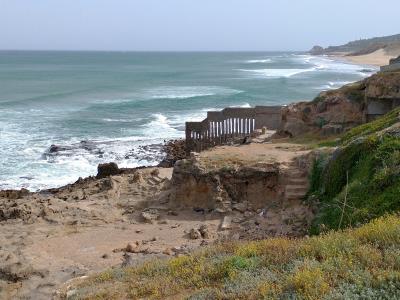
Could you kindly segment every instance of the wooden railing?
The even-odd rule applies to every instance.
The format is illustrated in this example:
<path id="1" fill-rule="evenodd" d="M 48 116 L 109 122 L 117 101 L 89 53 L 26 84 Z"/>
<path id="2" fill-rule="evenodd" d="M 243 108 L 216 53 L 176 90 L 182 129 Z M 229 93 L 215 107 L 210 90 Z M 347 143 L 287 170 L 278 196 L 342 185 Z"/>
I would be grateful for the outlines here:
<path id="1" fill-rule="evenodd" d="M 257 129 L 264 127 L 274 130 L 279 128 L 281 120 L 281 106 L 257 106 L 253 108 L 226 108 L 221 111 L 213 111 L 207 112 L 207 118 L 200 122 L 186 122 L 186 147 L 188 152 L 193 151 L 200 152 L 213 146 L 226 144 L 227 142 L 239 137 L 249 136 Z"/>

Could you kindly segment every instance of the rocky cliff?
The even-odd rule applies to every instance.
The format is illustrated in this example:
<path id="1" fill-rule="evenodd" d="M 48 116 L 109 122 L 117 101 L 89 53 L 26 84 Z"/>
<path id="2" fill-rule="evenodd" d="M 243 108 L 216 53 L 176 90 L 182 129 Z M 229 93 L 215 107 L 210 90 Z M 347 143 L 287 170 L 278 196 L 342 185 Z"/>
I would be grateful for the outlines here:
<path id="1" fill-rule="evenodd" d="M 292 136 L 299 136 L 308 133 L 316 133 L 326 135 L 331 135 L 338 134 L 367 121 L 369 113 L 375 118 L 388 112 L 399 104 L 400 98 L 400 72 L 392 72 L 388 73 L 382 72 L 373 75 L 366 79 L 340 88 L 335 90 L 321 92 L 312 102 L 300 102 L 292 104 L 283 109 L 282 118 L 282 126 L 281 130 Z M 374 112 L 374 106 L 379 105 L 378 110 Z"/>
<path id="2" fill-rule="evenodd" d="M 252 238 L 281 234 L 297 235 L 304 234 L 312 215 L 312 209 L 304 204 L 303 200 L 308 190 L 308 177 L 316 154 L 302 146 L 289 144 L 251 144 L 240 147 L 219 147 L 207 153 L 202 153 L 176 163 L 173 172 L 171 184 L 172 188 L 169 205 L 173 209 L 193 208 L 206 213 L 213 212 L 228 216 L 233 222 L 237 223 L 241 233 L 247 229 L 249 217 L 252 223 L 256 219 L 258 234 L 252 232 Z"/>

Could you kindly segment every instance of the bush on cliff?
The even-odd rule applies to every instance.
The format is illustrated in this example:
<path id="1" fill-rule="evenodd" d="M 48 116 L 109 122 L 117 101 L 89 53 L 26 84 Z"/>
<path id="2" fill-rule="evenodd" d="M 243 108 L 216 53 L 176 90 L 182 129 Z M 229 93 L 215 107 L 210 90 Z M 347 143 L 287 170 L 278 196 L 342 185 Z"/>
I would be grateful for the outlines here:
<path id="1" fill-rule="evenodd" d="M 165 260 L 152 260 L 135 267 L 113 269 L 91 277 L 76 287 L 75 299 L 379 299 L 396 299 L 400 298 L 400 217 L 393 215 L 380 218 L 357 229 L 329 233 L 324 235 L 301 239 L 276 238 L 253 242 L 230 242 L 208 247 L 191 255 Z"/>
<path id="2" fill-rule="evenodd" d="M 381 130 L 389 127 L 399 121 L 398 117 L 400 109 L 396 109 L 382 118 L 370 123 L 354 128 L 342 137 L 340 146 L 327 163 L 321 159 L 315 164 L 313 172 L 310 199 L 319 199 L 319 210 L 313 224 L 312 233 L 318 233 L 322 230 L 329 229 L 338 229 L 347 226 L 352 226 L 364 223 L 372 219 L 383 215 L 388 212 L 399 211 L 400 204 L 400 132 L 381 133 Z"/>

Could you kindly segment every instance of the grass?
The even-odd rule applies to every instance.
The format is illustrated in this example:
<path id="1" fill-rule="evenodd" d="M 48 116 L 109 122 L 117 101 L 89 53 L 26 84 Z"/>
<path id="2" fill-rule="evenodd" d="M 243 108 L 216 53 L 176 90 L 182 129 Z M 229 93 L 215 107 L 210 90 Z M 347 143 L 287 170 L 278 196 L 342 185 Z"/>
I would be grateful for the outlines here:
<path id="1" fill-rule="evenodd" d="M 76 287 L 75 299 L 293 299 L 394 299 L 400 297 L 400 217 L 396 215 L 389 215 L 377 219 L 359 228 L 329 233 L 309 238 L 298 239 L 278 238 L 253 242 L 231 242 L 214 245 L 187 256 L 178 257 L 167 260 L 152 260 L 136 267 L 115 268 L 91 277 Z"/>
<path id="2" fill-rule="evenodd" d="M 372 122 L 361 125 L 354 128 L 347 132 L 341 139 L 341 144 L 346 144 L 352 141 L 357 138 L 364 137 L 370 135 L 390 126 L 399 121 L 400 108 L 396 108 L 384 116 Z"/>
<path id="3" fill-rule="evenodd" d="M 373 122 L 354 128 L 342 137 L 340 141 L 340 146 L 330 158 L 320 157 L 316 162 L 312 171 L 309 199 L 313 201 L 318 198 L 319 211 L 314 221 L 311 233 L 318 233 L 322 230 L 339 228 L 339 221 L 343 213 L 343 226 L 351 226 L 364 223 L 372 219 L 383 215 L 388 212 L 398 211 L 400 207 L 400 137 L 392 134 L 381 134 L 379 131 L 392 125 L 397 121 L 400 109 L 396 109 L 385 116 Z M 347 182 L 347 173 L 349 177 Z"/>
<path id="4" fill-rule="evenodd" d="M 340 145 L 333 155 L 321 154 L 312 170 L 309 199 L 318 199 L 319 209 L 311 231 L 320 235 L 300 239 L 278 238 L 248 242 L 226 242 L 203 248 L 192 254 L 164 260 L 158 259 L 148 261 L 134 267 L 114 268 L 93 276 L 73 288 L 77 291 L 71 299 L 280 299 L 400 299 L 400 202 L 400 135 L 379 133 L 397 121 L 400 108 L 375 121 L 355 128 L 338 139 L 321 142 L 325 145 Z M 341 216 L 344 220 L 338 228 Z"/>

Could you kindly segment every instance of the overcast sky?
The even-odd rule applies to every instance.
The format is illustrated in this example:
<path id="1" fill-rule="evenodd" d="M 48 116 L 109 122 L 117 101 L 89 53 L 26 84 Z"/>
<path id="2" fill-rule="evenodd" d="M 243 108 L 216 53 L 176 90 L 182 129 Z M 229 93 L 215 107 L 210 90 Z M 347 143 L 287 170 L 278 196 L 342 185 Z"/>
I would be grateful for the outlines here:
<path id="1" fill-rule="evenodd" d="M 166 50 L 191 51 L 214 50 L 223 51 L 258 50 L 307 50 L 317 43 L 323 46 L 339 44 L 355 39 L 400 33 L 400 0 L 218 0 L 0 0 L 0 49 L 16 49 L 93 50 Z"/>

